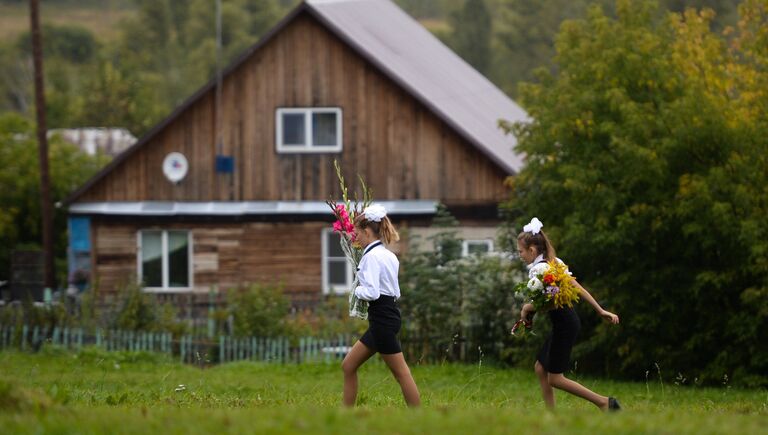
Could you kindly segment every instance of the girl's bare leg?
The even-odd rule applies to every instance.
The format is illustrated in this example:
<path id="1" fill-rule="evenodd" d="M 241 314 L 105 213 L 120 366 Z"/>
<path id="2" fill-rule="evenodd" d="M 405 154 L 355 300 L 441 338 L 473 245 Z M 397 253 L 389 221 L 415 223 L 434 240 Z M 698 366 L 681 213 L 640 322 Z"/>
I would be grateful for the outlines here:
<path id="1" fill-rule="evenodd" d="M 355 405 L 358 388 L 357 369 L 375 353 L 358 340 L 353 346 L 349 353 L 345 357 L 342 363 L 342 370 L 344 374 L 343 405 L 351 408 Z"/>
<path id="2" fill-rule="evenodd" d="M 537 359 L 534 368 L 540 384 L 543 399 L 546 405 L 550 409 L 554 409 L 555 403 L 554 395 L 554 391 L 548 380 L 549 373 L 546 370 L 540 363 Z"/>
<path id="3" fill-rule="evenodd" d="M 576 382 L 568 379 L 562 374 L 558 374 L 548 373 L 548 379 L 549 385 L 587 400 L 591 402 L 603 410 L 608 409 L 608 397 L 597 394 L 587 388 Z"/>
<path id="4" fill-rule="evenodd" d="M 409 368 L 405 360 L 402 352 L 396 354 L 380 355 L 385 362 L 400 385 L 406 403 L 411 407 L 416 407 L 420 405 L 420 394 Z"/>

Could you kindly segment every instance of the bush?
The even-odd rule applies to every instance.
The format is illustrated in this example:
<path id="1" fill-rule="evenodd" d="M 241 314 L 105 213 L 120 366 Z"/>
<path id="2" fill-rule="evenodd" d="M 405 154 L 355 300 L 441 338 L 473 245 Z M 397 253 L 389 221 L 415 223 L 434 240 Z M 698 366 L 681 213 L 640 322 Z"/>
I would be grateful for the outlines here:
<path id="1" fill-rule="evenodd" d="M 348 313 L 349 308 L 347 295 L 329 295 L 324 298 L 311 310 L 307 309 L 288 316 L 286 320 L 286 333 L 293 338 L 309 336 L 317 336 L 321 337 L 336 336 L 342 334 L 355 334 L 360 335 L 368 328 L 368 323 L 359 319 L 351 318 Z"/>
<path id="2" fill-rule="evenodd" d="M 457 221 L 441 208 L 432 226 L 443 230 L 431 238 L 436 251 L 420 252 L 412 249 L 402 260 L 401 273 L 401 285 L 403 296 L 400 304 L 405 320 L 405 334 L 429 340 L 439 339 L 450 342 L 456 339 L 467 340 L 474 346 L 482 346 L 484 355 L 501 360 L 510 355 L 503 350 L 512 343 L 509 331 L 519 315 L 520 304 L 515 299 L 512 290 L 514 284 L 524 278 L 519 265 L 504 255 L 492 255 L 460 257 L 462 240 L 456 236 Z"/>
<path id="3" fill-rule="evenodd" d="M 158 331 L 171 332 L 176 336 L 184 334 L 187 328 L 184 322 L 178 320 L 176 308 L 170 303 L 158 304 L 155 295 L 144 292 L 140 285 L 133 283 L 128 283 L 120 292 L 122 299 L 111 326 L 120 329 L 135 331 Z"/>
<path id="4" fill-rule="evenodd" d="M 290 302 L 283 293 L 281 286 L 274 286 L 253 284 L 246 288 L 237 290 L 230 290 L 229 312 L 232 317 L 233 333 L 238 336 L 248 336 L 271 337 L 283 335 L 287 332 L 286 323 L 286 317 L 289 311 Z"/>

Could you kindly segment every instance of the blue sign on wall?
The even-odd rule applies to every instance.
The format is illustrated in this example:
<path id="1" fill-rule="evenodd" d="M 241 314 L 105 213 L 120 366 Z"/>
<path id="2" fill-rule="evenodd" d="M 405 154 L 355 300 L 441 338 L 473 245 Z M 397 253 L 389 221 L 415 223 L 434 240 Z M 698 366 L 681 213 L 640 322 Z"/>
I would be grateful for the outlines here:
<path id="1" fill-rule="evenodd" d="M 90 231 L 90 217 L 70 217 L 68 221 L 70 248 L 73 252 L 88 252 L 91 250 Z"/>
<path id="2" fill-rule="evenodd" d="M 232 156 L 220 155 L 216 155 L 216 171 L 219 173 L 234 173 L 234 159 Z"/>

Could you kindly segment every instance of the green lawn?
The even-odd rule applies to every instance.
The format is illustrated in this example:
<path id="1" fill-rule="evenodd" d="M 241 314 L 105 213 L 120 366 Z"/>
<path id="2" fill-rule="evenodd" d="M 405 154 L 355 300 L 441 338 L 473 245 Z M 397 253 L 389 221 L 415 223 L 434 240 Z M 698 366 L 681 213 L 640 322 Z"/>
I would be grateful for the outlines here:
<path id="1" fill-rule="evenodd" d="M 417 411 L 405 408 L 395 382 L 379 361 L 361 370 L 360 406 L 353 411 L 340 408 L 341 375 L 338 366 L 322 364 L 282 366 L 241 362 L 204 369 L 181 365 L 152 354 L 107 353 L 93 348 L 76 354 L 47 349 L 36 355 L 13 352 L 0 352 L 0 431 L 4 433 L 251 433 L 258 432 L 281 433 L 579 433 L 768 433 L 768 391 L 719 388 L 681 387 L 671 382 L 628 383 L 589 378 L 578 379 L 590 388 L 620 397 L 626 410 L 611 416 L 597 411 L 591 404 L 557 392 L 558 412 L 545 412 L 532 371 L 481 366 L 412 366 L 425 405 Z"/>

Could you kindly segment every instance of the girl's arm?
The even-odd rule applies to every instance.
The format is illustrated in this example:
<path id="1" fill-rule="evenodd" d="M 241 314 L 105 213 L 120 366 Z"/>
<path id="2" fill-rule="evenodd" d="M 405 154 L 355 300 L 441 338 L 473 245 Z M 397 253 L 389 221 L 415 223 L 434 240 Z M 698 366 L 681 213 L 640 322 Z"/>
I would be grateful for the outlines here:
<path id="1" fill-rule="evenodd" d="M 361 261 L 360 268 L 357 275 L 359 284 L 354 290 L 356 296 L 362 300 L 371 301 L 377 300 L 380 296 L 380 265 L 375 261 L 370 260 L 367 258 Z"/>
<path id="2" fill-rule="evenodd" d="M 579 290 L 581 297 L 588 301 L 601 317 L 613 324 L 619 324 L 619 317 L 615 314 L 603 309 L 599 304 L 586 289 L 582 286 L 573 278 L 572 282 L 575 287 Z"/>

